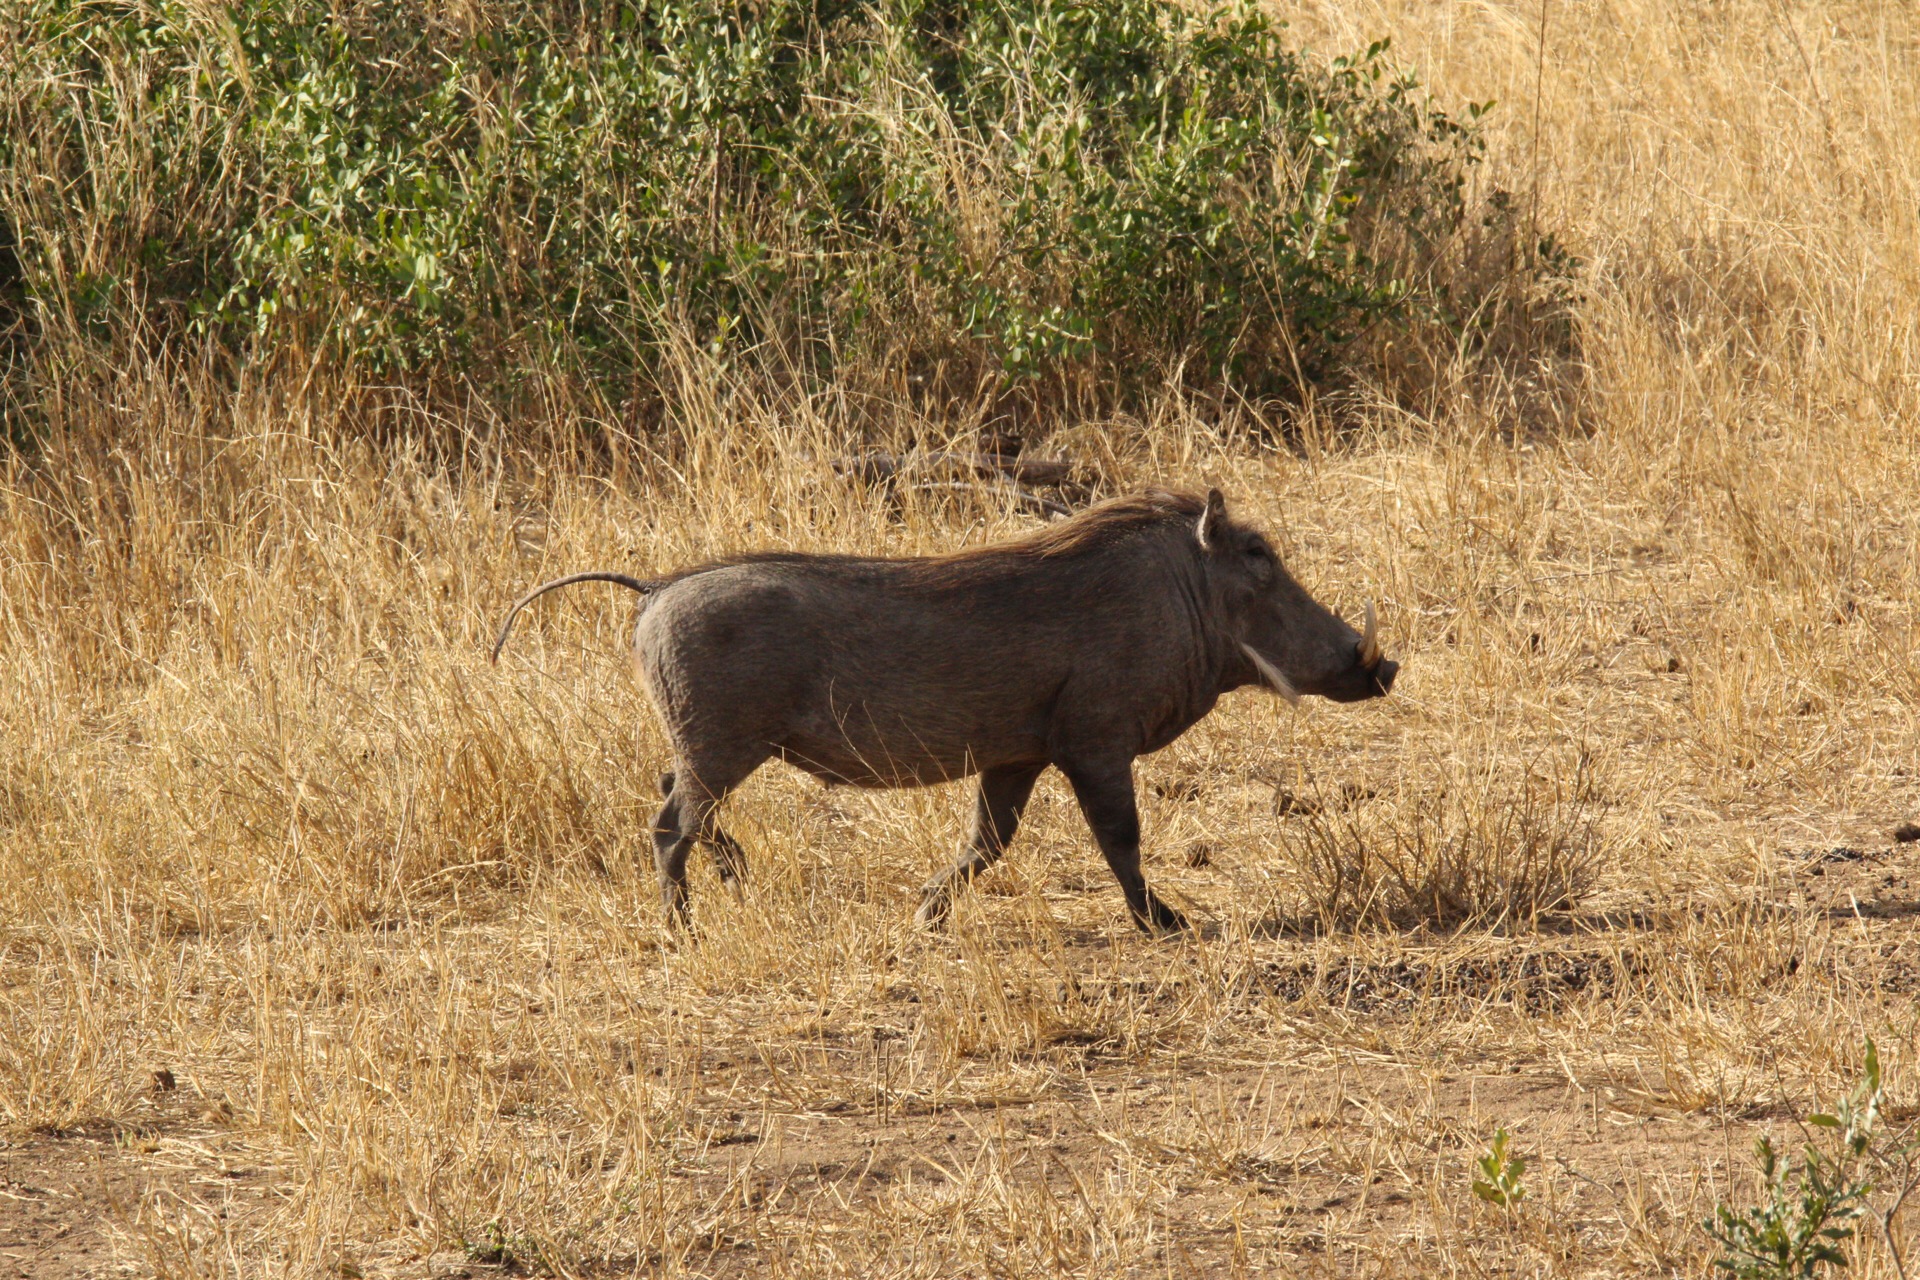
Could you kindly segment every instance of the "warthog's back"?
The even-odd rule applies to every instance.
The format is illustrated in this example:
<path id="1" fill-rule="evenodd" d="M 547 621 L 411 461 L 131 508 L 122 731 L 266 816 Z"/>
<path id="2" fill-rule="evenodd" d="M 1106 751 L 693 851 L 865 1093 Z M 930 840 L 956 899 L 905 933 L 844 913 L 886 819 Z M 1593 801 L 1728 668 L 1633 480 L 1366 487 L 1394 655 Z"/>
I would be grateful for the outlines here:
<path id="1" fill-rule="evenodd" d="M 1079 555 L 1044 557 L 996 554 L 895 561 L 834 557 L 778 557 L 704 570 L 665 587 L 642 613 L 634 653 L 644 681 L 674 733 L 696 743 L 756 743 L 826 779 L 868 786 L 937 782 L 1012 762 L 1044 763 L 1056 755 L 1063 738 L 1117 734 L 1149 750 L 1206 712 L 1189 694 L 1194 629 L 1181 624 L 1180 594 L 1146 538 L 1135 547 L 1095 547 Z"/>

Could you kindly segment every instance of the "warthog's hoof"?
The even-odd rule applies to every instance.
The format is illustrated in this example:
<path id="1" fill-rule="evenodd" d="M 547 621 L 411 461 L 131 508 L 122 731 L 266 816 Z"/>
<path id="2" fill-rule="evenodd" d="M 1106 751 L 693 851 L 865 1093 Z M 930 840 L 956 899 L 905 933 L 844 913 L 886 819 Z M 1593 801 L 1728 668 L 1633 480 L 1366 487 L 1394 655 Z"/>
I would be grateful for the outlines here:
<path id="1" fill-rule="evenodd" d="M 747 870 L 744 854 L 736 848 L 719 847 L 714 850 L 713 859 L 716 872 L 726 888 L 739 892 L 743 888 Z"/>
<path id="2" fill-rule="evenodd" d="M 916 927 L 933 931 L 943 930 L 951 911 L 951 893 L 944 887 L 929 887 L 924 893 L 922 902 L 915 915 L 914 922 Z"/>
<path id="3" fill-rule="evenodd" d="M 1135 915 L 1135 924 L 1151 936 L 1162 937 L 1184 933 L 1192 927 L 1183 913 L 1156 898 L 1149 900 L 1147 913 Z"/>

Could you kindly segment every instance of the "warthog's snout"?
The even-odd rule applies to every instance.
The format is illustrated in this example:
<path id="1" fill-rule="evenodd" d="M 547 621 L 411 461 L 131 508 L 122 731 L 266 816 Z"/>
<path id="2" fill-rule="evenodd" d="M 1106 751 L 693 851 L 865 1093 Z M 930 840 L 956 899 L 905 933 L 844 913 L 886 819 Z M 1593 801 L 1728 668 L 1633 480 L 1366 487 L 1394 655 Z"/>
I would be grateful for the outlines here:
<path id="1" fill-rule="evenodd" d="M 927 884 L 918 918 L 931 925 L 946 917 L 953 892 L 1003 855 L 1038 776 L 1050 766 L 1063 772 L 1139 926 L 1154 932 L 1183 928 L 1186 919 L 1146 888 L 1131 764 L 1177 739 L 1231 689 L 1261 683 L 1293 701 L 1307 694 L 1347 703 L 1387 694 L 1399 668 L 1381 653 L 1372 605 L 1360 633 L 1313 599 L 1288 573 L 1263 535 L 1228 518 L 1223 499 L 1155 490 L 1109 502 L 1014 542 L 924 560 L 783 554 L 744 557 L 644 581 L 615 573 L 581 573 L 537 588 L 514 605 L 499 640 L 520 608 L 547 590 L 576 581 L 613 581 L 647 597 L 634 638 L 635 665 L 665 724 L 675 759 L 652 831 L 663 899 L 674 918 L 685 914 L 687 854 L 696 839 L 708 845 L 724 879 L 744 873 L 746 855 L 715 819 L 722 799 L 770 757 L 785 760 L 831 783 L 887 788 L 979 776 L 972 832 L 958 861 Z"/>
<path id="2" fill-rule="evenodd" d="M 1377 618 L 1371 601 L 1366 605 L 1364 630 L 1349 648 L 1345 668 L 1311 689 L 1335 702 L 1349 703 L 1384 696 L 1389 693 L 1399 669 L 1397 662 L 1384 658 L 1378 638 Z"/>

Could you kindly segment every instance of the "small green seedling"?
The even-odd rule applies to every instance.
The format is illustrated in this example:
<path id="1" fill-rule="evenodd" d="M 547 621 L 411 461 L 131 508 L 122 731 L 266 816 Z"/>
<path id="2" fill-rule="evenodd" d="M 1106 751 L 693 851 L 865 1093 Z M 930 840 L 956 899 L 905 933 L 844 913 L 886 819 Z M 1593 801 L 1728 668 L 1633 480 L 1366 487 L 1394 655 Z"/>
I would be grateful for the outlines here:
<path id="1" fill-rule="evenodd" d="M 1489 1150 L 1474 1163 L 1480 1175 L 1474 1178 L 1471 1185 L 1472 1193 L 1482 1200 L 1510 1211 L 1528 1194 L 1522 1180 L 1528 1163 L 1525 1159 L 1508 1151 L 1509 1132 L 1503 1127 L 1496 1131 Z"/>

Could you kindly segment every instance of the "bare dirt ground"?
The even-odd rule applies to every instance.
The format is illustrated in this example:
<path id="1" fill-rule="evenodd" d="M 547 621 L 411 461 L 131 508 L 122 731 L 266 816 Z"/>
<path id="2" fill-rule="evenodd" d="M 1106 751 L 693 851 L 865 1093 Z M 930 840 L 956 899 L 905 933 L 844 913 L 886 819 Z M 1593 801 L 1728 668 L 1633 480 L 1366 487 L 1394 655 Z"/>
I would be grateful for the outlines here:
<path id="1" fill-rule="evenodd" d="M 258 1180 L 259 1170 L 229 1164 L 220 1153 L 224 1130 L 209 1126 L 190 1102 L 157 1096 L 144 1122 L 31 1132 L 0 1145 L 0 1275 L 45 1280 L 124 1274 L 138 1255 L 128 1247 L 141 1206 L 170 1201 L 194 1203 L 217 1215 L 232 1211 L 235 1201 L 248 1199 L 248 1182 Z"/>
<path id="2" fill-rule="evenodd" d="M 607 985 L 625 939 L 506 902 L 464 927 L 398 925 L 352 936 L 321 991 L 290 975 L 307 1036 L 323 1046 L 380 1013 L 355 1009 L 359 980 L 430 990 L 444 1019 L 448 984 L 465 989 L 491 1035 L 462 1039 L 438 1088 L 463 1091 L 459 1124 L 517 1165 L 498 1204 L 468 1215 L 464 1237 L 396 1245 L 346 1222 L 325 1270 L 346 1275 L 897 1273 L 955 1275 L 1059 1269 L 1134 1274 L 1428 1275 L 1436 1258 L 1473 1259 L 1499 1273 L 1667 1274 L 1696 1265 L 1701 1217 L 1749 1184 L 1751 1140 L 1813 1110 L 1794 1045 L 1761 1034 L 1711 1076 L 1672 1039 L 1653 1052 L 1593 1040 L 1678 979 L 1723 992 L 1779 984 L 1810 998 L 1874 1001 L 1901 1022 L 1919 976 L 1920 845 L 1782 850 L 1780 877 L 1740 904 L 1734 929 L 1711 908 L 1683 922 L 1649 913 L 1577 913 L 1513 933 L 1318 940 L 1219 930 L 1197 942 L 1147 942 L 1120 925 L 1063 928 L 1019 910 L 1037 898 L 1050 916 L 1111 916 L 1111 892 L 1081 887 L 1085 854 L 988 899 L 967 926 L 998 925 L 985 946 L 900 932 L 839 1008 L 794 999 L 771 974 L 753 989 L 701 990 L 702 946 L 668 946 Z M 311 1194 L 311 1147 L 233 1113 L 215 1060 L 205 1078 L 140 1076 L 114 1121 L 26 1133 L 0 1153 L 0 1256 L 21 1275 L 197 1274 L 233 1266 L 221 1250 L 290 1230 L 286 1208 Z M 1510 1215 L 1463 1197 L 1468 1163 L 1500 1125 L 1534 1161 L 1531 1200 Z M 597 1188 L 595 1214 L 568 1203 L 574 1238 L 545 1236 L 511 1219 L 529 1189 L 539 1197 Z M 622 1150 L 581 1113 L 585 1091 L 618 1095 L 657 1128 Z M 472 1157 L 423 1127 L 418 1208 L 433 1213 L 434 1171 Z M 1214 900 L 1230 876 L 1218 865 L 1177 877 L 1191 900 Z M 653 1212 L 677 1221 L 644 1252 L 620 1248 Z M 624 986 L 635 980 L 666 989 L 647 1023 Z M 429 1034 L 398 1056 L 428 1069 L 448 1043 Z M 1006 1003 L 943 1009 L 956 981 Z M 964 1023 L 997 1021 L 955 1055 Z M 386 984 L 368 999 L 405 1004 Z"/>

